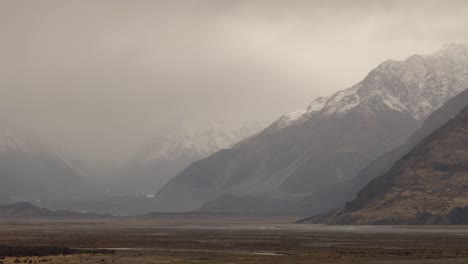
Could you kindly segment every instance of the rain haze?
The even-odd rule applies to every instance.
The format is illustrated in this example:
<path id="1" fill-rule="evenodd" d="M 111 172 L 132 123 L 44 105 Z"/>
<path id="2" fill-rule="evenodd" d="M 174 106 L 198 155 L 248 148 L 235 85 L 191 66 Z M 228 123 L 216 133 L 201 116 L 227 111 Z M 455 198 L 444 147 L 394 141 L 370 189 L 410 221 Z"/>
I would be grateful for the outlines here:
<path id="1" fill-rule="evenodd" d="M 339 263 L 343 264 L 410 263 L 454 264 L 468 262 L 468 231 L 468 0 L 0 0 L 0 264 L 27 263 L 125 263 L 288 264 Z"/>
<path id="2" fill-rule="evenodd" d="M 168 133 L 181 126 L 199 130 L 220 122 L 234 128 L 253 121 L 267 125 L 283 114 L 305 106 L 315 98 L 349 87 L 362 79 L 373 68 L 386 59 L 403 59 L 412 54 L 429 53 L 448 42 L 468 42 L 468 23 L 463 23 L 468 15 L 468 3 L 464 1 L 49 1 L 1 0 L 0 5 L 0 117 L 3 122 L 27 128 L 44 139 L 76 152 L 100 159 L 125 159 L 156 133 Z"/>

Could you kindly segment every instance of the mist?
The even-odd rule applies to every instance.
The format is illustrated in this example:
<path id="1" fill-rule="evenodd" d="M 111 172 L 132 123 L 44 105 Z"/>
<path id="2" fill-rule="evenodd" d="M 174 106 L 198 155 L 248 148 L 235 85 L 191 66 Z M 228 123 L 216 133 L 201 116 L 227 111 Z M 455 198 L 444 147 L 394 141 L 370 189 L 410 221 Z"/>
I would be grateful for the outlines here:
<path id="1" fill-rule="evenodd" d="M 0 0 L 0 263 L 207 263 L 226 264 L 231 263 L 468 263 L 468 222 L 468 0 L 28 0 Z"/>
<path id="2" fill-rule="evenodd" d="M 403 59 L 414 53 L 429 53 L 448 42 L 468 42 L 468 24 L 462 23 L 468 16 L 468 3 L 463 1 L 233 1 L 38 1 L 4 0 L 0 2 L 0 119 L 2 123 L 25 127 L 45 140 L 95 159 L 113 159 L 124 160 L 157 133 L 168 133 L 181 126 L 200 130 L 221 122 L 235 128 L 256 120 L 266 126 L 283 114 L 305 106 L 316 97 L 349 87 L 363 78 L 370 70 L 386 59 Z"/>

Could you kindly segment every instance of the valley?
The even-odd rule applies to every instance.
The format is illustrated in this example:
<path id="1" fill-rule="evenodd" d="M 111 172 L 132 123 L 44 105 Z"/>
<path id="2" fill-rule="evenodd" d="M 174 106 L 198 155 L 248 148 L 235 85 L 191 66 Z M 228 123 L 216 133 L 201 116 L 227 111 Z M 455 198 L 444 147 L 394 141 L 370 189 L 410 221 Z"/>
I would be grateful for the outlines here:
<path id="1" fill-rule="evenodd" d="M 81 1 L 41 0 L 0 0 L 0 215 L 0 264 L 106 264 L 468 264 L 468 33 L 468 1 L 412 1 L 390 0 L 332 1 L 230 1 L 208 0 L 133 1 L 117 0 Z"/>
<path id="2" fill-rule="evenodd" d="M 142 219 L 137 218 L 90 220 L 33 220 L 3 219 L 0 223 L 0 245 L 37 247 L 50 246 L 66 247 L 75 250 L 91 250 L 108 249 L 110 252 L 77 253 L 53 256 L 21 256 L 7 257 L 2 260 L 4 264 L 14 263 L 18 261 L 49 263 L 143 263 L 218 263 L 327 263 L 441 263 L 455 264 L 468 262 L 468 249 L 464 246 L 468 241 L 468 228 L 464 226 L 458 227 L 371 227 L 343 227 L 291 224 L 287 222 L 298 217 L 271 216 L 253 219 L 248 217 L 227 219 L 214 216 L 209 220 L 203 219 L 188 221 L 184 215 L 178 219 L 166 220 L 162 218 Z"/>

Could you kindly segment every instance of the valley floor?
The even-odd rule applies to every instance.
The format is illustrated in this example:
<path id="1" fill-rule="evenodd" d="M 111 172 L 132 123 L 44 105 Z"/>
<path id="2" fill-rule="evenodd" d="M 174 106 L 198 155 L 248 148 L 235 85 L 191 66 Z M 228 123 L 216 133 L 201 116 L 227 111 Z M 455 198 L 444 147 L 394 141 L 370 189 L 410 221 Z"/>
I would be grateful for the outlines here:
<path id="1" fill-rule="evenodd" d="M 222 225 L 215 221 L 207 226 L 199 223 L 188 225 L 183 221 L 163 221 L 155 219 L 119 219 L 62 221 L 40 220 L 0 220 L 0 246 L 59 247 L 88 250 L 93 249 L 104 249 L 115 250 L 115 254 L 79 254 L 35 257 L 27 256 L 17 256 L 0 259 L 0 263 L 70 263 L 157 263 L 210 263 L 215 264 L 234 263 L 254 264 L 299 263 L 374 263 L 378 264 L 393 263 L 409 264 L 418 263 L 440 263 L 449 264 L 468 263 L 468 227 L 407 227 L 401 228 L 381 227 L 332 227 L 280 224 L 275 224 L 265 218 L 262 224 L 258 217 L 253 224 L 245 220 L 241 223 L 237 220 L 230 224 Z"/>

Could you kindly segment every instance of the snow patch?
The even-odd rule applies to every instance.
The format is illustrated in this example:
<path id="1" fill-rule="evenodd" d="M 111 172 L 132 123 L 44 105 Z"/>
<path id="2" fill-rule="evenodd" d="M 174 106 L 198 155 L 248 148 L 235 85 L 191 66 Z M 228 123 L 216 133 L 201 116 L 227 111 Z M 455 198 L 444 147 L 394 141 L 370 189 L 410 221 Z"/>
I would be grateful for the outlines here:
<path id="1" fill-rule="evenodd" d="M 316 114 L 327 116 L 338 114 L 343 115 L 360 106 L 371 114 L 382 110 L 382 104 L 393 110 L 408 114 L 417 120 L 424 120 L 435 110 L 439 108 L 451 98 L 468 88 L 468 44 L 451 43 L 446 45 L 439 50 L 429 55 L 413 55 L 403 61 L 389 60 L 381 64 L 367 75 L 365 79 L 352 87 L 335 93 L 329 97 L 320 97 L 313 101 L 307 109 L 302 109 L 283 116 L 273 125 L 271 129 L 280 129 L 306 121 Z"/>
<path id="2" fill-rule="evenodd" d="M 230 148 L 237 143 L 253 135 L 259 131 L 260 131 L 261 126 L 257 123 L 243 127 L 238 130 L 221 130 L 211 129 L 195 132 L 189 132 L 183 129 L 173 134 L 156 136 L 151 143 L 147 146 L 137 155 L 136 160 L 143 163 L 162 159 L 171 161 L 178 160 L 182 158 L 192 159 L 194 158 L 199 159 L 210 155 L 222 149 L 226 149 Z"/>

